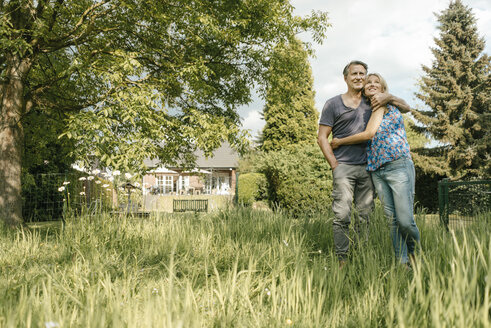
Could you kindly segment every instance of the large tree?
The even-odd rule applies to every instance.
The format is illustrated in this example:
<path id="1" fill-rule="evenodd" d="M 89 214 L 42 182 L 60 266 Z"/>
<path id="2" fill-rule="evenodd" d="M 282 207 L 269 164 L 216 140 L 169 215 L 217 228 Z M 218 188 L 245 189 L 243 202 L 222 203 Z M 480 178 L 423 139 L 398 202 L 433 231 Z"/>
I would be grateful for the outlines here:
<path id="1" fill-rule="evenodd" d="M 275 45 L 290 39 L 298 32 L 312 30 L 316 42 L 323 38 L 327 23 L 325 13 L 313 13 L 310 17 L 302 18 L 293 15 L 291 6 L 287 0 L 250 0 L 240 1 L 218 0 L 0 0 L 0 218 L 11 224 L 22 223 L 21 211 L 20 180 L 23 140 L 23 124 L 31 110 L 63 113 L 67 118 L 63 135 L 77 143 L 72 155 L 87 162 L 96 158 L 108 167 L 134 169 L 141 166 L 143 158 L 158 156 L 164 164 L 187 159 L 197 147 L 209 153 L 227 138 L 233 145 L 241 145 L 240 120 L 235 108 L 250 101 L 250 89 L 255 84 L 263 85 L 268 59 Z"/>
<path id="2" fill-rule="evenodd" d="M 313 79 L 309 59 L 309 54 L 302 43 L 296 38 L 277 45 L 271 58 L 268 72 L 266 76 L 267 86 L 265 93 L 266 103 L 262 114 L 266 122 L 260 138 L 261 150 L 266 151 L 280 150 L 289 145 L 303 143 L 314 143 L 316 137 L 318 113 L 315 107 L 313 84 Z"/>
<path id="3" fill-rule="evenodd" d="M 470 8 L 463 5 L 460 0 L 450 2 L 449 7 L 437 15 L 440 33 L 439 37 L 435 38 L 436 47 L 431 49 L 435 58 L 431 67 L 423 66 L 425 74 L 422 78 L 420 85 L 420 92 L 415 95 L 424 102 L 428 108 L 416 111 L 415 116 L 423 125 L 419 129 L 441 143 L 441 147 L 437 147 L 432 150 L 424 150 L 420 155 L 426 157 L 428 163 L 433 163 L 434 172 L 441 174 L 444 166 L 448 165 L 449 170 L 448 175 L 455 177 L 482 177 L 491 175 L 491 164 L 490 151 L 491 147 L 490 130 L 491 126 L 490 107 L 491 87 L 490 68 L 490 57 L 483 52 L 485 45 L 484 39 L 478 35 L 475 18 Z"/>

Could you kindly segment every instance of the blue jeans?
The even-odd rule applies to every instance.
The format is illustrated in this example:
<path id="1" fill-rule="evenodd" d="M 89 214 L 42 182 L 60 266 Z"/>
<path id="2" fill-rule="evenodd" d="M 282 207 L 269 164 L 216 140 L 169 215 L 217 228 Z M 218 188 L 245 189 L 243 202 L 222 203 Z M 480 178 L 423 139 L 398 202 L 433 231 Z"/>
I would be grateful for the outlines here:
<path id="1" fill-rule="evenodd" d="M 379 197 L 383 205 L 385 215 L 390 223 L 391 236 L 396 257 L 401 263 L 408 263 L 408 254 L 413 254 L 416 246 L 420 240 L 420 234 L 415 222 L 413 208 L 414 203 L 415 181 L 415 175 L 414 164 L 410 158 L 401 158 L 385 164 L 371 174 L 373 183 Z"/>

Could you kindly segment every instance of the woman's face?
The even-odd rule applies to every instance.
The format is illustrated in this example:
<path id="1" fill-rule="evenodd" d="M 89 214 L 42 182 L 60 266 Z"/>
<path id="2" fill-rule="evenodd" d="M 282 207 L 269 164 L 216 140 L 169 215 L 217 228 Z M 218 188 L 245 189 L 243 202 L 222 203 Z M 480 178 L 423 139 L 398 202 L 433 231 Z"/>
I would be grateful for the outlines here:
<path id="1" fill-rule="evenodd" d="M 381 83 L 379 78 L 375 75 L 372 75 L 368 77 L 367 82 L 364 89 L 365 95 L 368 97 L 375 95 L 375 94 L 383 92 L 383 87 Z"/>

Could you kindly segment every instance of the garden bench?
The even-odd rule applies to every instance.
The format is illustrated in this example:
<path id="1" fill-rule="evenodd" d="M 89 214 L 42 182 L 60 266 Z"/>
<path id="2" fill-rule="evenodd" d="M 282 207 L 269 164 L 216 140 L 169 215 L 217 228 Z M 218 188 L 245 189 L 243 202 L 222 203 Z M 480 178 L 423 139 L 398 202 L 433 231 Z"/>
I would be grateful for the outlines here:
<path id="1" fill-rule="evenodd" d="M 208 200 L 206 199 L 187 199 L 183 200 L 175 199 L 173 201 L 173 212 L 184 212 L 188 211 L 199 212 L 207 212 L 208 210 Z"/>

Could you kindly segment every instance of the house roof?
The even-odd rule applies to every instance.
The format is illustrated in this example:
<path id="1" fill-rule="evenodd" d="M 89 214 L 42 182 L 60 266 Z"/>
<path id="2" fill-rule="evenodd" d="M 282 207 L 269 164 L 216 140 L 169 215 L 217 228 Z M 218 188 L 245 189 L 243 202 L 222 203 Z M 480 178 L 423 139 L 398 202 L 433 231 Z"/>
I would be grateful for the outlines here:
<path id="1" fill-rule="evenodd" d="M 196 165 L 197 168 L 234 168 L 238 167 L 238 162 L 239 156 L 237 152 L 233 149 L 231 147 L 229 143 L 225 142 L 217 149 L 213 152 L 213 156 L 206 158 L 201 150 L 196 151 L 195 154 L 197 156 Z M 150 168 L 158 167 L 160 163 L 160 159 L 154 159 L 152 160 L 148 159 L 143 161 L 145 165 Z M 173 169 L 176 167 L 168 167 Z"/>

